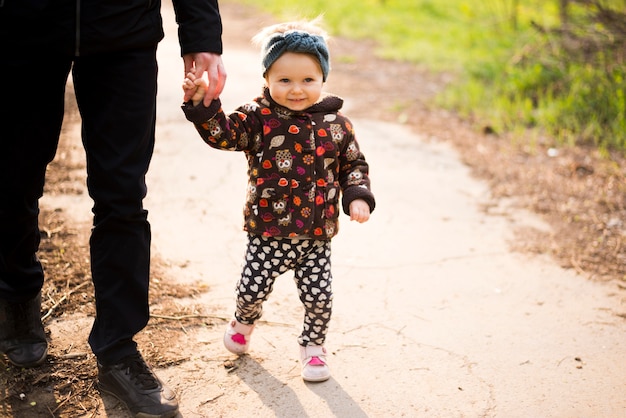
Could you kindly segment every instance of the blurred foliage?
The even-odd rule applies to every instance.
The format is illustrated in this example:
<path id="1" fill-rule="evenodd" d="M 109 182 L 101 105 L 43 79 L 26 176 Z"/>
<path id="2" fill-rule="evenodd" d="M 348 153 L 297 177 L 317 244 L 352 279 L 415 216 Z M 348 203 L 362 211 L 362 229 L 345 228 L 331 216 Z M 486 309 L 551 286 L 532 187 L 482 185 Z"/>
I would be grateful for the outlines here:
<path id="1" fill-rule="evenodd" d="M 558 144 L 591 144 L 601 148 L 626 151 L 626 0 L 341 0 L 311 0 L 304 2 L 289 0 L 267 0 L 261 3 L 250 0 L 225 0 L 253 5 L 274 14 L 278 19 L 311 18 L 321 14 L 328 29 L 334 35 L 376 40 L 378 47 L 377 53 L 384 58 L 408 61 L 437 72 L 448 72 L 454 81 L 437 100 L 437 104 L 454 109 L 463 115 L 498 132 L 523 132 L 527 136 L 529 130 Z"/>
<path id="2" fill-rule="evenodd" d="M 544 129 L 560 142 L 598 146 L 603 149 L 626 149 L 626 11 L 612 8 L 604 1 L 570 1 L 568 19 L 556 26 L 543 26 L 532 21 L 534 36 L 523 48 L 519 48 L 499 74 L 492 94 L 498 105 L 509 110 L 500 114 L 499 121 L 506 128 L 520 124 L 530 127 L 538 126 Z"/>

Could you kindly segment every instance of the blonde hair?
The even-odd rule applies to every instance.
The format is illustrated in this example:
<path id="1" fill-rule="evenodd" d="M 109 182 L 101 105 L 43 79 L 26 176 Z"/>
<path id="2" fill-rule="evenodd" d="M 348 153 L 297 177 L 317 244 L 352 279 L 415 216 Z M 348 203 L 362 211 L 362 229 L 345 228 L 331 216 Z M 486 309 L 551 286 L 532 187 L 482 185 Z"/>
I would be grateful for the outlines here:
<path id="1" fill-rule="evenodd" d="M 272 36 L 276 34 L 282 34 L 293 31 L 300 31 L 315 35 L 321 36 L 325 41 L 329 41 L 329 35 L 322 27 L 323 16 L 320 15 L 311 20 L 303 19 L 280 23 L 268 26 L 264 28 L 252 37 L 252 43 L 257 46 L 263 47 Z"/>

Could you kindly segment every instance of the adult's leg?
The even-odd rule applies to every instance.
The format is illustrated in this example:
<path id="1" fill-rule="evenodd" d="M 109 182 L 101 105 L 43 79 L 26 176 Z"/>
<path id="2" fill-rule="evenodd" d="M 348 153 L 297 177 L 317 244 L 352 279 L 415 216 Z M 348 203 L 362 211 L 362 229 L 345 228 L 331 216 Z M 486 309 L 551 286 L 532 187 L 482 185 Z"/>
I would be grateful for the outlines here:
<path id="1" fill-rule="evenodd" d="M 94 215 L 92 235 L 90 240 L 92 275 L 96 295 L 96 317 L 89 338 L 90 346 L 101 363 L 113 363 L 138 351 L 133 336 L 144 328 L 149 319 L 148 289 L 149 285 L 151 232 L 143 202 L 146 192 L 145 178 L 153 152 L 155 133 L 157 68 L 155 48 L 119 52 L 103 55 L 78 57 L 73 68 L 73 76 L 78 105 L 83 121 L 82 137 L 87 156 L 88 190 L 94 201 L 93 211 Z"/>
<path id="2" fill-rule="evenodd" d="M 47 164 L 54 158 L 63 119 L 65 86 L 71 63 L 71 59 L 41 56 L 28 51 L 28 55 L 3 57 L 0 67 L 0 98 L 2 121 L 0 125 L 0 298 L 18 302 L 35 297 L 43 285 L 43 273 L 41 265 L 36 256 L 40 240 L 38 221 L 39 210 L 38 201 L 42 195 Z M 24 70 L 38 67 L 42 61 L 46 63 L 45 80 L 29 81 L 24 75 Z"/>
<path id="3" fill-rule="evenodd" d="M 40 241 L 38 221 L 39 209 L 38 202 L 43 193 L 46 167 L 55 155 L 64 113 L 64 97 L 67 78 L 71 65 L 71 58 L 52 54 L 48 55 L 26 51 L 21 54 L 5 54 L 0 67 L 0 100 L 2 120 L 0 124 L 0 352 L 4 352 L 12 363 L 24 367 L 30 367 L 41 363 L 46 358 L 47 344 L 40 313 L 41 307 L 40 293 L 44 280 L 43 269 L 36 255 Z M 45 79 L 32 82 L 27 74 L 38 67 L 45 61 Z"/>

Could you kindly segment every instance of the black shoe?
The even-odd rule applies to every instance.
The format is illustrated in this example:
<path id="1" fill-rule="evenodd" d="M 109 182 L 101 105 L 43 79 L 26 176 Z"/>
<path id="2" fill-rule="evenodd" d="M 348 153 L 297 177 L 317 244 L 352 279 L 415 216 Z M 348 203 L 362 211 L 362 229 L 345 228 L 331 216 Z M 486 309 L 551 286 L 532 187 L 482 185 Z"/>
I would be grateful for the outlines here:
<path id="1" fill-rule="evenodd" d="M 100 390 L 114 396 L 124 403 L 129 410 L 138 418 L 172 418 L 178 414 L 178 404 L 174 392 L 167 388 L 153 373 L 139 353 L 121 359 L 119 363 L 109 366 L 104 366 L 98 363 L 98 385 Z"/>
<path id="2" fill-rule="evenodd" d="M 47 355 L 48 346 L 44 329 L 41 320 L 41 294 L 38 294 L 35 298 L 24 302 L 11 302 L 0 299 L 0 353 L 4 353 L 10 362 L 17 366 L 28 368 L 37 366 L 43 363 Z"/>

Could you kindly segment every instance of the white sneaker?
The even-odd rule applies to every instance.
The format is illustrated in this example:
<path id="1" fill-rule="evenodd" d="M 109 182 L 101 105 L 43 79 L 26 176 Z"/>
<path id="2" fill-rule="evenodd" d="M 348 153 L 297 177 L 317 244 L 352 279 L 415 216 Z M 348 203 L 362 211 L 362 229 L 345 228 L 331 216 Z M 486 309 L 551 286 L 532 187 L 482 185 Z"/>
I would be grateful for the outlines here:
<path id="1" fill-rule="evenodd" d="M 302 368 L 301 375 L 305 381 L 314 382 L 321 382 L 329 379 L 331 375 L 326 359 L 326 349 L 322 346 L 300 346 L 300 355 Z"/>
<path id="2" fill-rule="evenodd" d="M 239 322 L 235 319 L 232 319 L 229 323 L 225 332 L 223 341 L 226 348 L 231 352 L 235 354 L 242 354 L 248 351 L 250 339 L 250 335 L 254 329 L 254 325 L 246 325 Z"/>

